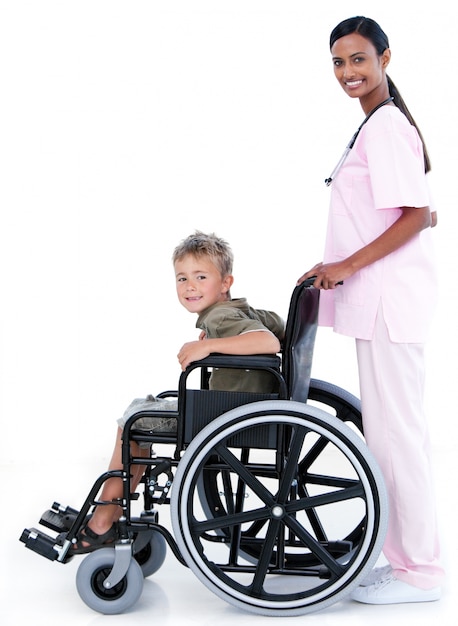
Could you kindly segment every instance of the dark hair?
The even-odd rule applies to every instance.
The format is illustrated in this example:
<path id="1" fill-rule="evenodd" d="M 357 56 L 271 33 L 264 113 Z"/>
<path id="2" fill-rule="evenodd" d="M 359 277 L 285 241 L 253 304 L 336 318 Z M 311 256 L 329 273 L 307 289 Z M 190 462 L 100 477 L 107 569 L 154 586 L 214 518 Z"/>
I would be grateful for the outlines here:
<path id="1" fill-rule="evenodd" d="M 332 31 L 330 37 L 330 49 L 338 39 L 350 34 L 357 33 L 370 41 L 374 46 L 379 56 L 389 47 L 389 41 L 387 36 L 378 23 L 371 19 L 361 16 L 357 16 L 345 20 L 338 24 Z M 416 129 L 423 144 L 425 168 L 425 172 L 429 172 L 431 168 L 431 164 L 424 140 L 420 130 L 411 114 L 400 93 L 396 86 L 389 76 L 387 75 L 388 84 L 390 96 L 392 96 L 394 104 L 402 111 L 409 121 Z"/>

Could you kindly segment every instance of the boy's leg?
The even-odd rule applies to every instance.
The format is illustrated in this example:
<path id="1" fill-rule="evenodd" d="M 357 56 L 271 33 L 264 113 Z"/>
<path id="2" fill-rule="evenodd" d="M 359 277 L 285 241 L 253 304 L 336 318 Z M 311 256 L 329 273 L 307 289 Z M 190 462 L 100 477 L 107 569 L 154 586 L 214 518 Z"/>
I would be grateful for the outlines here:
<path id="1" fill-rule="evenodd" d="M 92 531 L 98 535 L 102 535 L 109 531 L 114 522 L 118 520 L 121 513 L 121 509 L 117 504 L 100 505 L 96 507 L 87 525 Z M 123 494 L 123 482 L 121 478 L 110 478 L 104 483 L 100 496 L 100 500 L 105 501 L 109 501 L 122 498 Z M 115 470 L 122 469 L 122 429 L 118 428 L 114 447 L 108 470 Z M 135 466 L 132 471 L 131 489 L 135 490 L 145 470 L 145 466 Z M 141 448 L 136 442 L 131 443 L 132 455 L 147 458 L 150 453 L 150 448 Z M 81 545 L 85 545 L 84 539 Z"/>

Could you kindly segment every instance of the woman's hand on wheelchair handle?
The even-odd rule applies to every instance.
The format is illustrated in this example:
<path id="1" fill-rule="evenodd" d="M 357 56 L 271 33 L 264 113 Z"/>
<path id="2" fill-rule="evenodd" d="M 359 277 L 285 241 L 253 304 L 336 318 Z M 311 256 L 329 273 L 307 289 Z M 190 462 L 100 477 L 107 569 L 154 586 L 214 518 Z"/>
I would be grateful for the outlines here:
<path id="1" fill-rule="evenodd" d="M 329 263 L 325 264 L 321 262 L 318 263 L 298 279 L 296 284 L 298 285 L 309 279 L 315 279 L 313 285 L 316 289 L 333 289 L 343 284 L 343 278 L 347 278 L 352 274 L 344 269 L 343 262 L 335 263 Z"/>

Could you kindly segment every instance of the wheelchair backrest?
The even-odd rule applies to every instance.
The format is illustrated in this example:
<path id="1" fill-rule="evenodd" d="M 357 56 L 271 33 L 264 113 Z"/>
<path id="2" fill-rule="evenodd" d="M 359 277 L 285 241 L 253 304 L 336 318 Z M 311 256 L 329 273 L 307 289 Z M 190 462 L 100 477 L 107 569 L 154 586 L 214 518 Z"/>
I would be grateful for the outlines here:
<path id="1" fill-rule="evenodd" d="M 282 370 L 287 386 L 290 400 L 306 402 L 308 397 L 314 346 L 316 336 L 319 301 L 319 290 L 312 287 L 313 279 L 298 285 L 294 290 L 290 302 L 282 351 Z"/>

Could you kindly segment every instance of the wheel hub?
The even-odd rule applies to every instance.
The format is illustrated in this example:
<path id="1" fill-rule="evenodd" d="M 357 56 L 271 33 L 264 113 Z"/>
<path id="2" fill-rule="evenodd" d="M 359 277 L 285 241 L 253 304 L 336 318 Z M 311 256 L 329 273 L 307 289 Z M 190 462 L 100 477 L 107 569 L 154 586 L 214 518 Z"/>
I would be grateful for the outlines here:
<path id="1" fill-rule="evenodd" d="M 278 505 L 274 505 L 271 510 L 272 516 L 277 519 L 278 519 L 284 516 L 285 512 L 284 508 L 280 505 L 276 504 Z"/>

